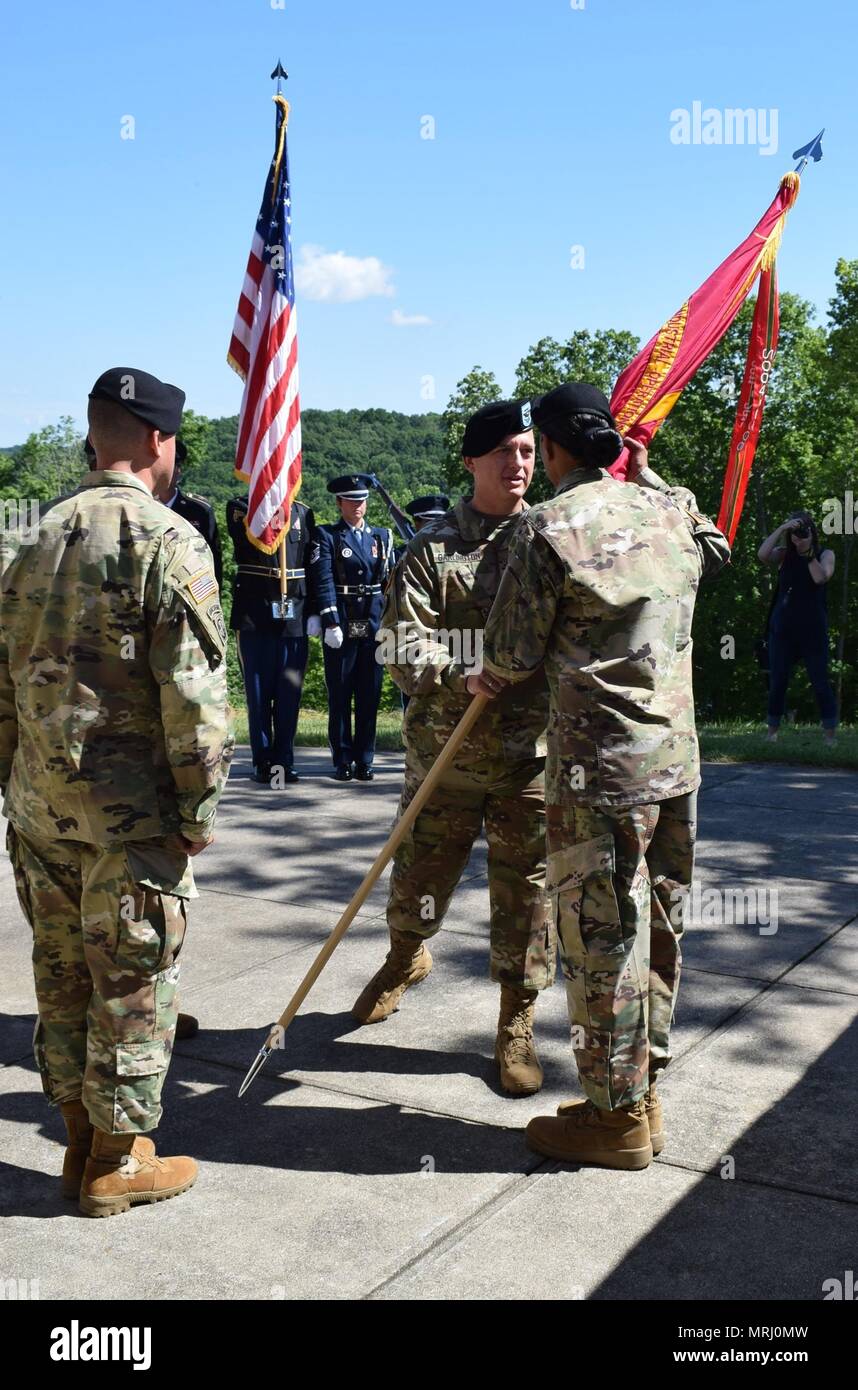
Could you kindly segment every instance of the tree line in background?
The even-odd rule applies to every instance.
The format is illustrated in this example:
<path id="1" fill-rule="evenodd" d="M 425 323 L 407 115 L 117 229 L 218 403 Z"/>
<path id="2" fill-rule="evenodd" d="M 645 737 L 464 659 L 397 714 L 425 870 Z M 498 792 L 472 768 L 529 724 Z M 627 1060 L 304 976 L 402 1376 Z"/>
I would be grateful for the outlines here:
<path id="1" fill-rule="evenodd" d="M 858 451 L 858 261 L 838 261 L 827 323 L 815 324 L 812 306 L 792 294 L 782 295 L 780 343 L 752 477 L 729 569 L 713 584 L 701 590 L 695 626 L 696 701 L 701 720 L 764 719 L 765 680 L 756 663 L 753 649 L 765 626 L 774 578 L 756 559 L 761 540 L 798 507 L 807 507 L 819 523 L 838 505 L 844 521 L 838 533 L 822 533 L 821 541 L 835 551 L 837 566 L 828 597 L 834 657 L 832 669 L 844 722 L 856 720 L 858 588 L 853 582 L 854 460 Z M 460 451 L 465 419 L 477 407 L 502 395 L 532 396 L 567 380 L 590 380 L 606 392 L 640 345 L 633 334 L 618 330 L 575 331 L 566 343 L 544 337 L 520 360 L 514 382 L 502 384 L 478 366 L 460 381 L 444 413 L 408 416 L 383 410 L 303 411 L 304 471 L 300 497 L 322 522 L 337 519 L 336 503 L 326 489 L 326 478 L 351 471 L 374 471 L 399 504 L 442 486 L 454 499 L 470 490 Z M 752 300 L 691 382 L 652 444 L 651 464 L 667 481 L 692 488 L 703 511 L 717 515 L 753 312 Z M 0 454 L 0 497 L 50 497 L 72 490 L 86 466 L 80 437 L 66 418 Z M 223 537 L 226 612 L 234 563 L 224 517 L 225 502 L 243 488 L 232 472 L 238 417 L 211 419 L 186 411 L 181 434 L 189 450 L 183 486 L 207 498 L 215 508 Z M 319 643 L 313 641 L 305 697 L 308 708 L 325 708 Z M 800 720 L 816 721 L 816 708 L 804 673 L 792 685 L 789 703 Z M 549 487 L 539 465 L 527 500 L 536 502 L 548 495 Z M 230 686 L 234 700 L 242 701 L 240 674 L 231 649 Z M 371 495 L 370 521 L 388 523 L 384 506 Z M 386 681 L 383 706 L 397 705 L 397 691 Z"/>

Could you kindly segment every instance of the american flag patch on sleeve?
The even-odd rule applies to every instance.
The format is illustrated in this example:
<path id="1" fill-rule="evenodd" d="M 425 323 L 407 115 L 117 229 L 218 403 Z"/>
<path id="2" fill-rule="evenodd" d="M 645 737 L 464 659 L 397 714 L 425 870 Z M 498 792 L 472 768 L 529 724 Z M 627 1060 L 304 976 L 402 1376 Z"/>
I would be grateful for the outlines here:
<path id="1" fill-rule="evenodd" d="M 196 603 L 201 604 L 212 595 L 217 593 L 217 585 L 214 573 L 209 569 L 201 571 L 187 582 L 186 586 Z"/>

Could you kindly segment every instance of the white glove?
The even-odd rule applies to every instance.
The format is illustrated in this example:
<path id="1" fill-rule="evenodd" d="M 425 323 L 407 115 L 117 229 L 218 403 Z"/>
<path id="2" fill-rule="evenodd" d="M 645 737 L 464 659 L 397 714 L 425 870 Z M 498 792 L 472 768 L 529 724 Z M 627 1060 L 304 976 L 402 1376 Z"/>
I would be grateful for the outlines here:
<path id="1" fill-rule="evenodd" d="M 322 631 L 320 618 L 316 615 L 313 615 L 308 618 L 307 625 L 307 633 L 308 637 L 319 637 Z"/>
<path id="2" fill-rule="evenodd" d="M 343 645 L 344 638 L 342 629 L 339 626 L 330 628 L 325 631 L 324 639 L 325 644 L 332 648 L 337 649 Z"/>

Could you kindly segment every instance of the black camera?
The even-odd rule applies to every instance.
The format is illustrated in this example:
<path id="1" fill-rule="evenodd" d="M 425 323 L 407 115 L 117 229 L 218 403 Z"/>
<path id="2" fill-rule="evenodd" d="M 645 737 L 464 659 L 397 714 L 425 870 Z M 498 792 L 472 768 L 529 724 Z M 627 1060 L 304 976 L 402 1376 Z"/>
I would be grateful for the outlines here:
<path id="1" fill-rule="evenodd" d="M 811 534 L 810 526 L 806 522 L 802 522 L 793 529 L 793 535 L 798 539 L 802 539 L 802 540 L 810 538 Z"/>

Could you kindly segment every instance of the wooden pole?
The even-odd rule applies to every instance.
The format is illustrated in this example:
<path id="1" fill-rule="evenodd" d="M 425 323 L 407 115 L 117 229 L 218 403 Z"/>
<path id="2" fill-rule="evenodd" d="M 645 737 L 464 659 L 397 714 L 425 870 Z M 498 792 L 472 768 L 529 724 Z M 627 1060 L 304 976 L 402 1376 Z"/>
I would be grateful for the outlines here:
<path id="1" fill-rule="evenodd" d="M 294 1018 L 351 923 L 453 760 L 489 700 L 486 695 L 476 695 L 408 806 L 399 817 L 389 837 L 287 1006 L 274 1026 L 243 1082 L 238 1095 L 244 1094 Z"/>

